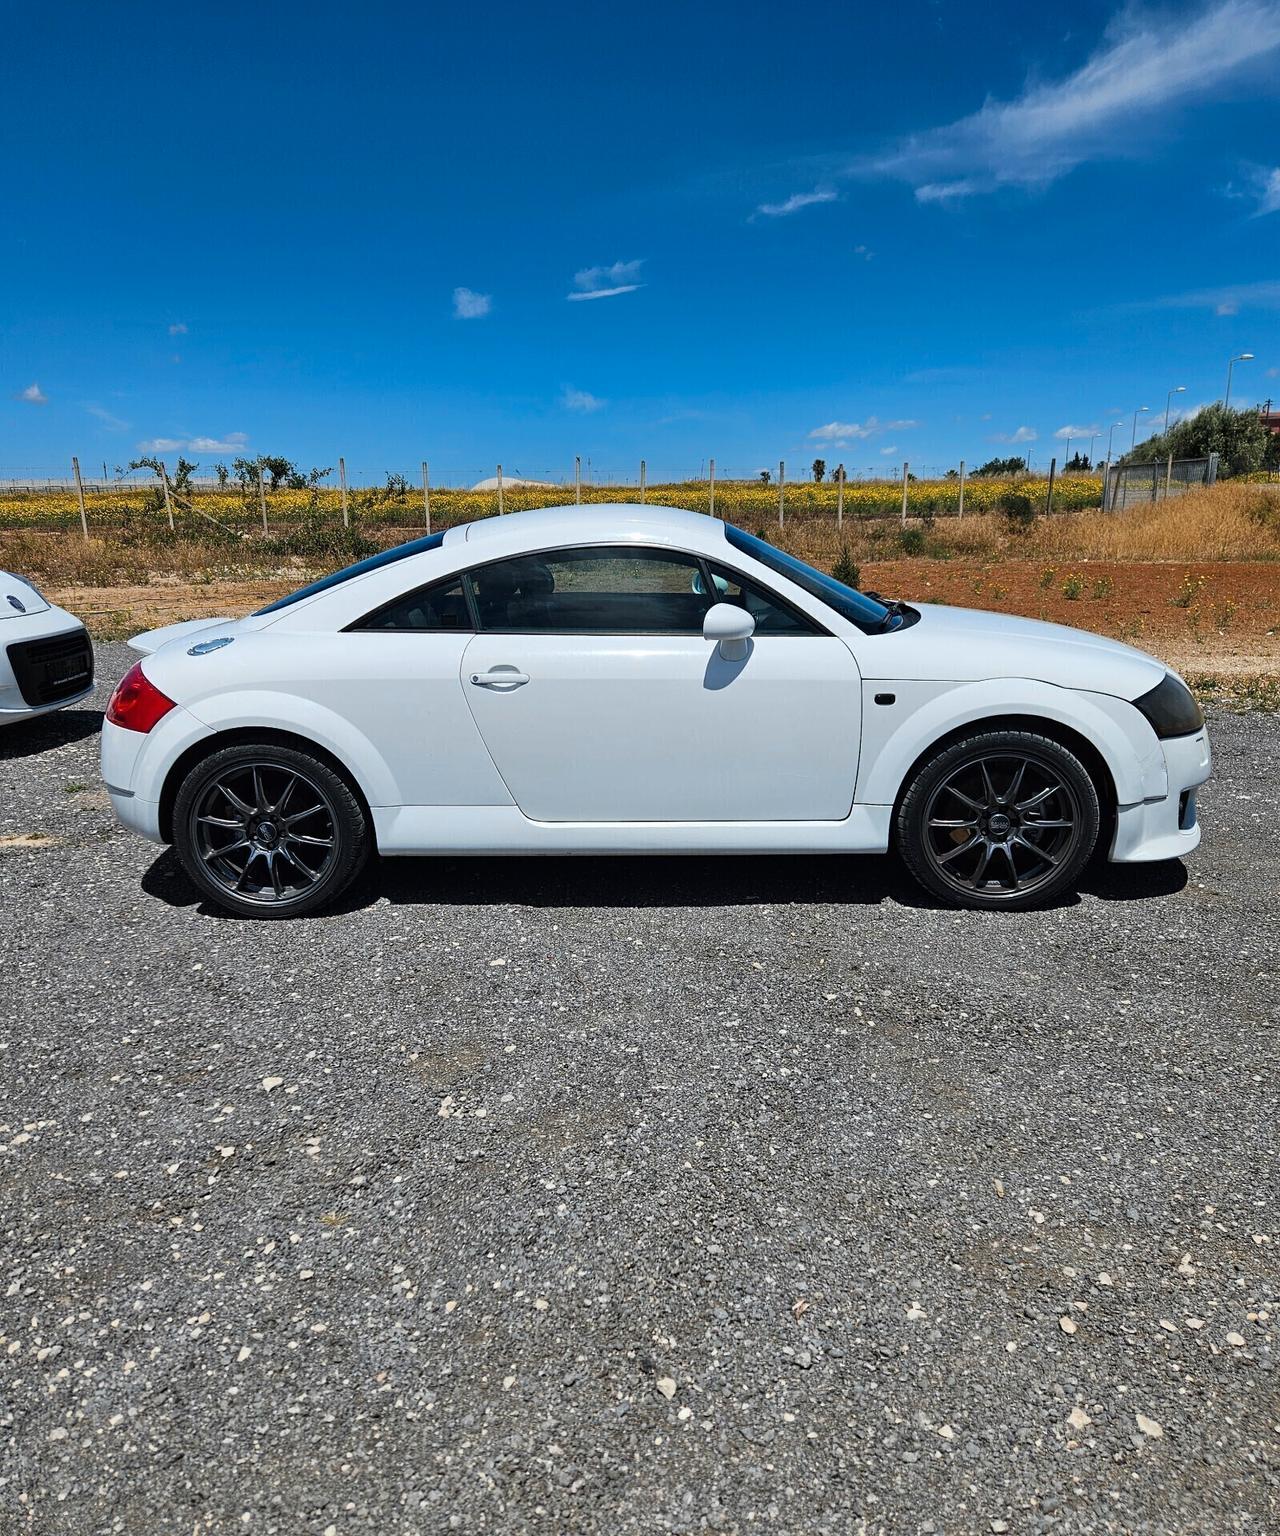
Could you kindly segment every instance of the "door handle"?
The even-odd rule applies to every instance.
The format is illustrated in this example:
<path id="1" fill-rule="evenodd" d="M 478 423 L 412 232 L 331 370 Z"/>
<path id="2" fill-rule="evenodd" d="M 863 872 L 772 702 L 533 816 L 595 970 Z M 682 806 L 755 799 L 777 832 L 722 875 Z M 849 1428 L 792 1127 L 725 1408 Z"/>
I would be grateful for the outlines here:
<path id="1" fill-rule="evenodd" d="M 484 673 L 471 673 L 469 680 L 475 686 L 493 689 L 512 689 L 527 684 L 530 680 L 528 675 L 509 668 L 496 668 Z"/>

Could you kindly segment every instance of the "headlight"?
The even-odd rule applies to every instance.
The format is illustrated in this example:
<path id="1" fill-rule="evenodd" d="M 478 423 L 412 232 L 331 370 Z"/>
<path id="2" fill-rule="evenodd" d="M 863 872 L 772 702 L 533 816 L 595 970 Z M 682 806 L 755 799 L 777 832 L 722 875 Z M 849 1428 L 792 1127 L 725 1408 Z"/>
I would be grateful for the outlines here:
<path id="1" fill-rule="evenodd" d="M 1202 710 L 1191 692 L 1179 677 L 1167 672 L 1162 681 L 1147 693 L 1133 701 L 1134 705 L 1146 718 L 1160 739 L 1192 734 L 1202 728 L 1204 721 Z"/>

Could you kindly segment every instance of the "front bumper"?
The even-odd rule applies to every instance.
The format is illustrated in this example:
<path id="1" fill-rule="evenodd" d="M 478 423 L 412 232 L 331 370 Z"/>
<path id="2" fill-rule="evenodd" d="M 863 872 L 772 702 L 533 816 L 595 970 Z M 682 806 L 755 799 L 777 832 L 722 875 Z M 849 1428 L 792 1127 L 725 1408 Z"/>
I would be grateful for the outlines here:
<path id="1" fill-rule="evenodd" d="M 1167 771 L 1168 790 L 1164 796 L 1117 809 L 1115 833 L 1108 858 L 1114 862 L 1148 862 L 1182 857 L 1196 848 L 1202 836 L 1197 813 L 1197 789 L 1211 776 L 1212 762 L 1207 732 L 1203 727 L 1194 734 L 1166 739 L 1161 744 Z"/>
<path id="2" fill-rule="evenodd" d="M 50 607 L 20 620 L 10 619 L 0 626 L 0 726 L 56 711 L 80 701 L 93 692 L 93 652 L 83 625 L 76 617 L 58 607 Z M 45 658 L 46 651 L 75 653 L 71 655 Z"/>

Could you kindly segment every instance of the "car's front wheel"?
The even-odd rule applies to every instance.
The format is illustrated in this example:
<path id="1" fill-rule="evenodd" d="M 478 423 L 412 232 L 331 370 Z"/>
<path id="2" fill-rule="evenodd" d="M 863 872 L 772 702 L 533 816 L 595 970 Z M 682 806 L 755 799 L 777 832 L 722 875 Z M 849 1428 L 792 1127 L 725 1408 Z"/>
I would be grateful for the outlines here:
<path id="1" fill-rule="evenodd" d="M 206 896 L 233 913 L 259 917 L 290 917 L 312 912 L 332 902 L 351 884 L 368 856 L 370 841 L 364 810 L 348 783 L 326 763 L 302 751 L 276 744 L 240 743 L 210 755 L 193 768 L 179 788 L 174 807 L 174 845 L 187 874 Z"/>
<path id="2" fill-rule="evenodd" d="M 1012 730 L 978 733 L 955 742 L 921 767 L 900 802 L 896 823 L 898 845 L 909 870 L 924 887 L 951 904 L 975 908 L 1019 909 L 1046 904 L 1074 887 L 1097 842 L 1101 811 L 1096 786 L 1080 759 L 1059 742 L 1033 732 Z"/>

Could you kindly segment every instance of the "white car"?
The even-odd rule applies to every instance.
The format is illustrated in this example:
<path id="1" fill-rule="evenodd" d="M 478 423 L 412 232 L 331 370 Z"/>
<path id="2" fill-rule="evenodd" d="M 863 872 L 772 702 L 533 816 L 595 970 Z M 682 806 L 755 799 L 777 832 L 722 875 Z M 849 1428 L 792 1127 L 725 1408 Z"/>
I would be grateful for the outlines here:
<path id="1" fill-rule="evenodd" d="M 541 509 L 462 525 L 374 556 L 241 619 L 169 625 L 130 642 L 145 655 L 116 688 L 102 733 L 102 771 L 119 820 L 151 840 L 173 843 L 193 882 L 224 909 L 267 916 L 297 915 L 335 900 L 371 854 L 867 853 L 895 848 L 935 896 L 963 906 L 1017 908 L 1047 901 L 1072 886 L 1101 838 L 1114 861 L 1171 859 L 1197 846 L 1196 788 L 1211 772 L 1201 711 L 1184 683 L 1147 654 L 1085 632 L 985 612 L 883 601 L 851 589 L 761 539 L 705 515 L 653 506 L 598 505 Z"/>
<path id="2" fill-rule="evenodd" d="M 83 624 L 70 613 L 49 603 L 28 579 L 0 570 L 0 727 L 62 708 L 87 696 L 94 687 L 94 662 L 92 646 Z"/>

